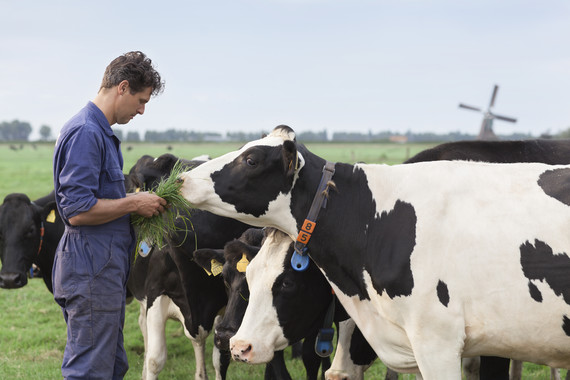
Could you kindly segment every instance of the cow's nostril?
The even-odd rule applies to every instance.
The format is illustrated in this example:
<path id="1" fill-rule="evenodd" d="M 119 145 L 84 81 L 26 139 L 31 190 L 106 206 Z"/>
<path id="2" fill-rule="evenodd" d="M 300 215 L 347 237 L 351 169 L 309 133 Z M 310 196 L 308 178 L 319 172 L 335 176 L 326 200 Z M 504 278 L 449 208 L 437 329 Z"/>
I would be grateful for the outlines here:
<path id="1" fill-rule="evenodd" d="M 252 348 L 251 344 L 249 345 L 244 349 L 241 350 L 241 353 L 244 354 L 250 352 Z"/>

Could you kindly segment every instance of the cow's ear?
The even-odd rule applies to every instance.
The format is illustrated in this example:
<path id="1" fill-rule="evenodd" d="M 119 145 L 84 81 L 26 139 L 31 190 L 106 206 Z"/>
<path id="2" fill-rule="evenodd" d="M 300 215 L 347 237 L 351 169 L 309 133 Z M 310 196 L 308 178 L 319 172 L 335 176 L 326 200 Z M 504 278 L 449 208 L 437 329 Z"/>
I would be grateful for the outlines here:
<path id="1" fill-rule="evenodd" d="M 234 263 L 238 261 L 245 255 L 249 261 L 253 259 L 257 253 L 259 251 L 260 247 L 253 246 L 245 243 L 239 240 L 235 239 L 225 244 L 224 249 L 224 253 L 225 261 L 228 262 Z"/>
<path id="2" fill-rule="evenodd" d="M 50 223 L 55 223 L 56 220 L 59 216 L 56 205 L 56 201 L 51 201 L 53 202 L 49 202 L 42 208 L 41 213 L 41 220 Z"/>
<path id="3" fill-rule="evenodd" d="M 211 249 L 205 248 L 203 249 L 199 249 L 193 252 L 193 260 L 206 271 L 209 275 L 213 274 L 216 275 L 221 272 L 221 268 L 225 262 L 224 255 L 224 251 L 221 249 Z"/>
<path id="4" fill-rule="evenodd" d="M 285 166 L 285 170 L 288 176 L 292 176 L 299 167 L 299 160 L 298 153 L 295 142 L 289 140 L 285 140 L 283 144 L 283 148 L 282 152 L 283 156 L 283 161 Z"/>

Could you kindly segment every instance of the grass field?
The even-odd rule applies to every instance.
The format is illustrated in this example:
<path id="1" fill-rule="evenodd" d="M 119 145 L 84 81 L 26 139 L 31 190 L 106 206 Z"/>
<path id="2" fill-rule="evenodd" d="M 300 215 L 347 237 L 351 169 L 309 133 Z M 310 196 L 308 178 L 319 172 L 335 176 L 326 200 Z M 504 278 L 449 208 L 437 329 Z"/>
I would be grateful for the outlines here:
<path id="1" fill-rule="evenodd" d="M 59 308 L 41 279 L 32 279 L 25 288 L 14 290 L 0 290 L 0 379 L 61 379 L 60 368 L 66 337 L 66 328 Z M 27 194 L 34 200 L 52 191 L 52 164 L 53 144 L 24 144 L 22 149 L 12 151 L 7 144 L 0 144 L 0 201 L 9 193 L 19 192 Z M 431 146 L 427 144 L 306 144 L 311 151 L 329 160 L 339 162 L 399 163 L 420 151 Z M 205 154 L 215 157 L 237 148 L 242 144 L 166 144 L 127 144 L 123 149 L 125 163 L 123 171 L 127 172 L 140 156 L 146 153 L 156 157 L 164 153 L 171 153 L 184 158 Z M 192 346 L 184 335 L 180 324 L 170 321 L 167 326 L 168 361 L 159 379 L 193 378 L 195 367 Z M 137 301 L 128 305 L 125 326 L 125 343 L 130 365 L 126 379 L 139 379 L 142 369 L 144 345 L 137 321 L 139 309 Z M 228 372 L 228 380 L 262 379 L 264 367 L 232 362 Z M 549 379 L 549 370 L 545 367 L 525 363 L 523 379 Z M 305 379 L 304 369 L 300 359 L 290 359 L 290 351 L 286 351 L 288 369 L 294 379 Z M 365 374 L 365 379 L 384 379 L 385 368 L 378 360 Z M 214 379 L 214 372 L 211 363 L 212 341 L 210 336 L 207 351 L 209 376 Z M 399 379 L 414 379 L 412 375 L 401 375 Z"/>

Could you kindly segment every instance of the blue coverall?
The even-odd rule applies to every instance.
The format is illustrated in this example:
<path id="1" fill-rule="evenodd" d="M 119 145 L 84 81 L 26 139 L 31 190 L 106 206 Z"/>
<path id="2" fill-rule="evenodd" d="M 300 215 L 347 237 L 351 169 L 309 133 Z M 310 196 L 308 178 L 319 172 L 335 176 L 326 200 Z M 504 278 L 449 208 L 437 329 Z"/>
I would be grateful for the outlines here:
<path id="1" fill-rule="evenodd" d="M 130 266 L 129 254 L 134 248 L 134 237 L 128 214 L 107 224 L 92 226 L 70 226 L 68 219 L 93 207 L 99 199 L 115 199 L 125 197 L 123 162 L 119 139 L 115 136 L 105 116 L 95 104 L 89 102 L 82 110 L 65 124 L 56 143 L 53 162 L 55 193 L 57 208 L 65 223 L 65 230 L 56 252 L 52 274 L 54 298 L 61 307 L 67 324 L 67 341 L 62 364 L 62 373 L 65 379 L 122 379 L 129 368 L 123 342 L 123 329 L 125 313 L 126 287 Z"/>

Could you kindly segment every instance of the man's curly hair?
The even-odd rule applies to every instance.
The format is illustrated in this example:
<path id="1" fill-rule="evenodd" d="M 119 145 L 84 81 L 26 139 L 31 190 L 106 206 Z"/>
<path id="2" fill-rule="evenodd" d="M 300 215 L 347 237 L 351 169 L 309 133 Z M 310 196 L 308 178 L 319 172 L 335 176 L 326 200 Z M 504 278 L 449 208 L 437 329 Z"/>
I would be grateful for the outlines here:
<path id="1" fill-rule="evenodd" d="M 124 80 L 128 81 L 131 94 L 140 92 L 147 88 L 152 87 L 151 95 L 156 96 L 164 90 L 164 81 L 161 80 L 160 74 L 156 71 L 152 65 L 152 61 L 143 53 L 139 51 L 133 51 L 124 54 L 114 59 L 107 67 L 104 74 L 100 89 L 106 88 L 110 88 L 117 85 Z"/>

